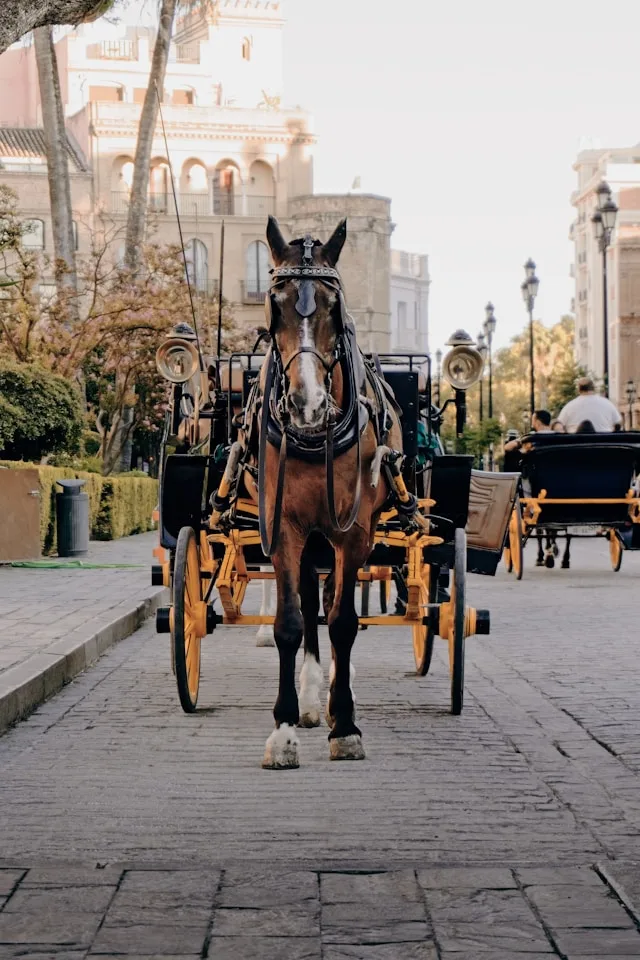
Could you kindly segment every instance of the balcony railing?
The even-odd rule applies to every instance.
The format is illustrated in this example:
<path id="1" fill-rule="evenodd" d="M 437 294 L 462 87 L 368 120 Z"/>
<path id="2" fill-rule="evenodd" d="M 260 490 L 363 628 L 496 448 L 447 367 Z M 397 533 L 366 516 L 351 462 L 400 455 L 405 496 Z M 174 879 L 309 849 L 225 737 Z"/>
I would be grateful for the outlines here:
<path id="1" fill-rule="evenodd" d="M 247 304 L 264 304 L 265 298 L 267 294 L 267 289 L 262 290 L 248 289 L 247 284 L 243 282 L 241 283 L 242 289 L 242 301 Z"/>
<path id="2" fill-rule="evenodd" d="M 134 61 L 138 59 L 138 45 L 136 41 L 124 40 L 117 40 L 113 41 L 105 41 L 93 44 L 87 47 L 87 59 L 104 59 L 126 61 Z"/>
<path id="3" fill-rule="evenodd" d="M 186 44 L 172 45 L 170 49 L 169 61 L 175 63 L 191 63 L 196 64 L 200 63 L 200 43 Z"/>
<path id="4" fill-rule="evenodd" d="M 275 212 L 275 198 L 263 196 L 243 196 L 232 194 L 221 194 L 212 196 L 208 193 L 183 191 L 177 195 L 180 215 L 204 217 L 209 216 L 242 217 L 262 219 Z M 172 193 L 169 191 L 165 193 L 149 193 L 148 198 L 148 209 L 158 214 L 167 214 L 174 213 L 174 203 Z M 111 191 L 111 213 L 122 214 L 127 212 L 129 204 L 129 191 Z"/>

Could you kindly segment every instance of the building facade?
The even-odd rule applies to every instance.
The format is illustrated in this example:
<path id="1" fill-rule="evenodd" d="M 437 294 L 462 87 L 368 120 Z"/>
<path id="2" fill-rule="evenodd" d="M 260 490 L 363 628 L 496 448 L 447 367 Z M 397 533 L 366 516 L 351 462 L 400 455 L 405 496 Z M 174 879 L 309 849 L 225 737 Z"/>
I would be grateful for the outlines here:
<path id="1" fill-rule="evenodd" d="M 428 353 L 429 349 L 428 324 L 428 301 L 430 281 L 427 256 L 396 250 L 391 250 L 390 302 L 391 326 L 390 334 L 391 348 L 394 351 L 408 351 Z"/>
<path id="2" fill-rule="evenodd" d="M 155 134 L 148 192 L 150 238 L 178 243 L 179 235 L 172 185 L 172 173 L 191 279 L 201 293 L 216 295 L 219 289 L 222 221 L 224 225 L 223 296 L 231 303 L 237 324 L 253 328 L 262 323 L 264 298 L 269 284 L 269 253 L 265 240 L 266 217 L 273 213 L 292 237 L 312 231 L 325 240 L 341 217 L 348 216 L 348 241 L 340 266 L 347 280 L 348 303 L 367 348 L 389 350 L 389 241 L 392 230 L 389 199 L 357 194 L 328 197 L 313 196 L 313 157 L 315 142 L 311 118 L 304 110 L 284 108 L 282 78 L 283 0 L 219 0 L 210 16 L 192 15 L 178 21 L 168 64 L 162 108 L 168 151 L 160 122 Z M 79 163 L 72 167 L 74 212 L 89 232 L 107 220 L 116 239 L 115 260 L 122 256 L 139 120 L 151 65 L 155 32 L 147 27 L 125 27 L 100 20 L 66 32 L 56 44 L 70 148 Z M 36 141 L 43 143 L 36 63 L 32 47 L 11 48 L 0 57 L 0 131 L 10 150 L 20 131 L 31 130 Z M 52 254 L 45 155 L 3 155 L 0 146 L 0 182 L 11 183 L 28 218 L 42 220 L 45 252 Z"/>
<path id="3" fill-rule="evenodd" d="M 600 380 L 604 372 L 604 316 L 603 259 L 591 220 L 597 206 L 595 190 L 602 179 L 608 183 L 619 210 L 610 246 L 607 251 L 607 309 L 609 337 L 609 395 L 625 417 L 626 426 L 640 427 L 640 407 L 637 401 L 630 410 L 625 387 L 631 380 L 640 394 L 640 144 L 630 148 L 587 150 L 580 152 L 574 166 L 579 184 L 571 197 L 576 214 L 569 233 L 575 248 L 574 262 L 571 266 L 571 275 L 575 278 L 576 360 Z"/>

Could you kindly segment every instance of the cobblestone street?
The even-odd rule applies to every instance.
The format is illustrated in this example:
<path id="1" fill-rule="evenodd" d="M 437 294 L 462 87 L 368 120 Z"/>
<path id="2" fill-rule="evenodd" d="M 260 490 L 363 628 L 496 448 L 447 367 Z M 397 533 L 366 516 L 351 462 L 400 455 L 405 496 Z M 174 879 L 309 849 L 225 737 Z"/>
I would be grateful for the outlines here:
<path id="1" fill-rule="evenodd" d="M 394 960 L 586 958 L 640 957 L 640 669 L 637 651 L 640 555 L 626 552 L 620 573 L 612 574 L 605 540 L 576 542 L 571 571 L 535 569 L 533 545 L 525 551 L 525 579 L 519 584 L 501 569 L 496 578 L 469 577 L 470 602 L 491 609 L 492 634 L 468 640 L 465 707 L 461 718 L 449 715 L 446 646 L 441 640 L 428 678 L 414 675 L 410 631 L 380 628 L 359 633 L 355 649 L 355 695 L 368 758 L 362 763 L 329 764 L 326 727 L 300 731 L 301 768 L 279 773 L 260 769 L 277 683 L 277 651 L 255 647 L 255 630 L 220 628 L 204 642 L 199 712 L 187 717 L 179 707 L 166 636 L 157 637 L 152 621 L 108 651 L 97 663 L 0 739 L 0 958 L 208 957 L 214 960 Z M 322 652 L 326 675 L 329 641 L 322 630 Z"/>

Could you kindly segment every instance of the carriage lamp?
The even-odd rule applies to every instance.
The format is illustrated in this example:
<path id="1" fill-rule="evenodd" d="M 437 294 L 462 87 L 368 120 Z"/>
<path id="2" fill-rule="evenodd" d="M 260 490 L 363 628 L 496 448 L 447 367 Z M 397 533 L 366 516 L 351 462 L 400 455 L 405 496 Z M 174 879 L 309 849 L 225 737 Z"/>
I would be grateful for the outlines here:
<path id="1" fill-rule="evenodd" d="M 475 340 L 465 331 L 458 328 L 449 339 L 446 345 L 452 348 L 445 356 L 443 362 L 443 374 L 454 390 L 454 400 L 456 408 L 456 434 L 458 438 L 462 437 L 466 420 L 466 391 L 480 379 L 483 367 L 483 359 L 481 354 L 476 348 Z"/>
<path id="2" fill-rule="evenodd" d="M 199 367 L 199 355 L 196 347 L 192 341 L 179 337 L 170 337 L 159 347 L 156 356 L 156 365 L 160 374 L 169 381 L 177 384 L 186 382 L 194 376 Z"/>
<path id="3" fill-rule="evenodd" d="M 609 397 L 609 351 L 607 251 L 611 243 L 612 234 L 615 226 L 618 208 L 613 200 L 610 186 L 603 179 L 595 190 L 596 202 L 596 211 L 591 218 L 595 236 L 602 258 L 602 306 L 603 328 L 603 366 L 604 392 L 605 396 Z"/>
<path id="4" fill-rule="evenodd" d="M 629 379 L 626 384 L 625 388 L 628 404 L 628 428 L 633 430 L 633 409 L 637 396 L 637 389 L 633 380 Z"/>
<path id="5" fill-rule="evenodd" d="M 532 415 L 535 410 L 535 376 L 534 351 L 533 311 L 536 297 L 538 293 L 539 285 L 539 280 L 536 274 L 536 264 L 530 257 L 524 265 L 525 275 L 525 279 L 521 286 L 521 291 L 529 316 L 529 355 L 530 377 L 530 414 Z"/>

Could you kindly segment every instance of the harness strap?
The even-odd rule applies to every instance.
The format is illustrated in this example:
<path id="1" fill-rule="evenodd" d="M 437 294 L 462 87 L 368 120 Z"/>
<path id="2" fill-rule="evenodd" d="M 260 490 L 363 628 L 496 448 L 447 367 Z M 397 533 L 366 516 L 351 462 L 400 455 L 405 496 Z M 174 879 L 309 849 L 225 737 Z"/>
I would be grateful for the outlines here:
<path id="1" fill-rule="evenodd" d="M 341 533 L 346 533 L 351 529 L 358 515 L 361 503 L 361 477 L 362 471 L 360 430 L 357 430 L 356 450 L 357 464 L 356 490 L 351 511 L 345 525 L 341 525 L 336 513 L 335 500 L 334 473 L 333 465 L 334 461 L 333 453 L 334 449 L 333 437 L 334 425 L 334 420 L 330 417 L 327 427 L 326 453 L 327 496 L 330 521 L 334 529 Z"/>
<path id="2" fill-rule="evenodd" d="M 265 502 L 266 494 L 265 473 L 267 442 L 269 407 L 276 365 L 272 355 L 269 364 L 263 398 L 259 443 L 258 470 L 258 499 L 259 529 L 262 550 L 265 556 L 271 557 L 277 548 L 279 536 L 287 453 L 287 430 L 283 429 L 279 453 L 279 457 L 273 520 L 271 534 L 267 533 L 266 507 Z"/>

